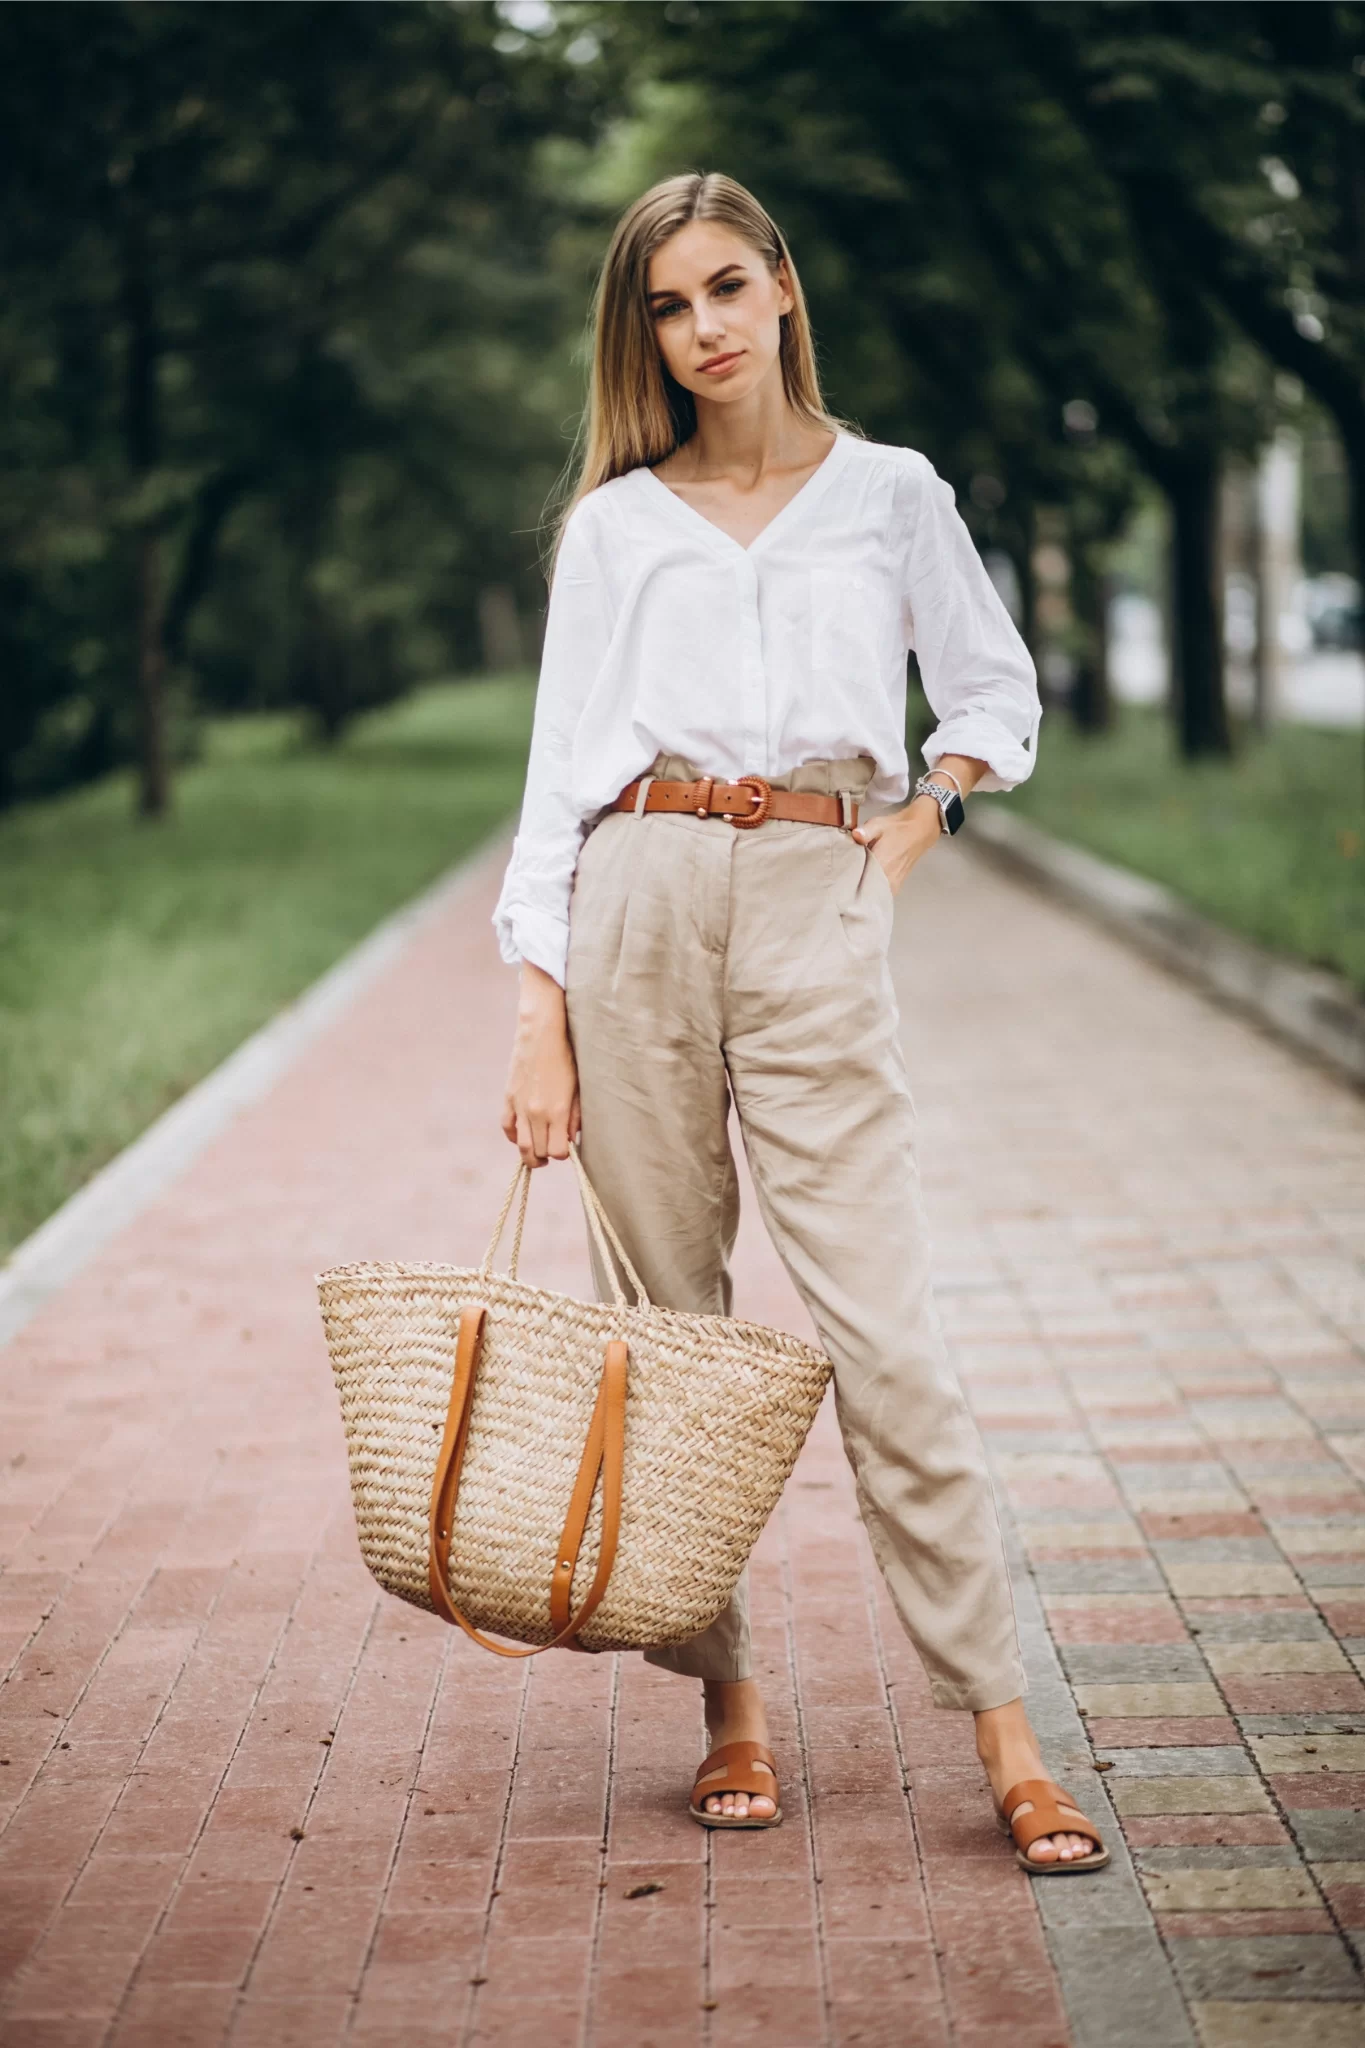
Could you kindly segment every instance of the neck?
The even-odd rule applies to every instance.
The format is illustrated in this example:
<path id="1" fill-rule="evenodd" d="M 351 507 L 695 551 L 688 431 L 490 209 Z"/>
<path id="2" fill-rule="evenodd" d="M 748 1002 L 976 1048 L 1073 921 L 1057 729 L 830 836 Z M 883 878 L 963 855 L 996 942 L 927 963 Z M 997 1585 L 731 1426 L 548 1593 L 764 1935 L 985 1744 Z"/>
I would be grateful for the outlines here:
<path id="1" fill-rule="evenodd" d="M 697 427 L 690 445 L 698 475 L 721 473 L 740 474 L 757 481 L 769 468 L 795 467 L 807 458 L 811 441 L 826 439 L 825 433 L 799 418 L 787 399 L 779 364 L 775 362 L 767 376 L 746 399 L 729 403 L 710 402 L 699 395 L 696 400 Z"/>

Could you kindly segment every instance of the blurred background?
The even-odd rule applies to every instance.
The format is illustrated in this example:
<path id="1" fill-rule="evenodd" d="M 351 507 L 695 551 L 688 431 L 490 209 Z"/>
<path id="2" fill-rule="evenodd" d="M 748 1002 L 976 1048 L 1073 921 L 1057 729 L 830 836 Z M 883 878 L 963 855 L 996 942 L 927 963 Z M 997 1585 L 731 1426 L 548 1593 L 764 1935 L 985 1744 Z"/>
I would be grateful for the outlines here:
<path id="1" fill-rule="evenodd" d="M 1333 4 L 1032 4 L 1032 0 L 697 0 L 152 4 L 0 4 L 0 1253 L 366 929 L 516 806 L 545 604 L 542 509 L 571 452 L 583 393 L 587 301 L 612 219 L 659 175 L 720 168 L 752 185 L 788 232 L 810 297 L 831 407 L 871 436 L 922 448 L 945 476 L 1038 662 L 1047 708 L 1038 774 L 1009 802 L 1048 828 L 1166 882 L 1229 927 L 1365 985 L 1365 11 Z"/>

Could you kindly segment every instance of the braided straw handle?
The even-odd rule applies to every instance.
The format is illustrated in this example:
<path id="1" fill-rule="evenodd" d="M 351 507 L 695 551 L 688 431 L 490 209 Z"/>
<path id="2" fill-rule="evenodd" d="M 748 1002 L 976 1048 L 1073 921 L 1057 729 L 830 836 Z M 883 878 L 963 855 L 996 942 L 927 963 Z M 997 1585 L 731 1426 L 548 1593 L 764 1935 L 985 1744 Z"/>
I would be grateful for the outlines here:
<path id="1" fill-rule="evenodd" d="M 619 1238 L 583 1166 L 576 1145 L 569 1154 L 578 1178 L 586 1218 L 608 1277 L 617 1307 L 628 1306 L 619 1280 L 616 1260 L 634 1290 L 637 1307 L 649 1307 L 650 1299 Z M 507 1272 L 511 1281 L 516 1279 L 533 1171 L 524 1161 L 518 1167 L 497 1220 L 493 1235 L 479 1269 L 481 1276 L 488 1276 L 514 1202 L 520 1194 L 512 1247 Z"/>

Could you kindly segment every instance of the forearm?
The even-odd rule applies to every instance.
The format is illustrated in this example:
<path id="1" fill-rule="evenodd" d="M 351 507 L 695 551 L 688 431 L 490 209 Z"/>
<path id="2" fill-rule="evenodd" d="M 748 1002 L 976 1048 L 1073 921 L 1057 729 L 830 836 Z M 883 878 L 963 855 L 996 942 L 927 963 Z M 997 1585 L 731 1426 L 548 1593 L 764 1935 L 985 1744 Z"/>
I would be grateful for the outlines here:
<path id="1" fill-rule="evenodd" d="M 946 753 L 936 764 L 930 775 L 943 773 L 956 780 L 964 800 L 976 786 L 986 772 L 988 764 L 978 759 Z"/>

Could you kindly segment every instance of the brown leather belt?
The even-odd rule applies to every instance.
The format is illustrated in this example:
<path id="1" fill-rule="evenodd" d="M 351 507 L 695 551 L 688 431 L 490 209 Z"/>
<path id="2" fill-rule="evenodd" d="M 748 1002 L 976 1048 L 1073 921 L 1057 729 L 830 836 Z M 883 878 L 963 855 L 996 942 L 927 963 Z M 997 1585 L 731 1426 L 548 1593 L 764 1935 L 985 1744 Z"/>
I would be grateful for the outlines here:
<path id="1" fill-rule="evenodd" d="M 628 785 L 610 808 L 618 812 L 663 812 L 722 817 L 737 829 L 750 829 L 772 819 L 853 829 L 858 823 L 859 801 L 850 794 L 836 795 L 775 790 L 759 776 L 744 776 L 732 783 L 705 777 L 692 781 L 642 777 Z"/>

